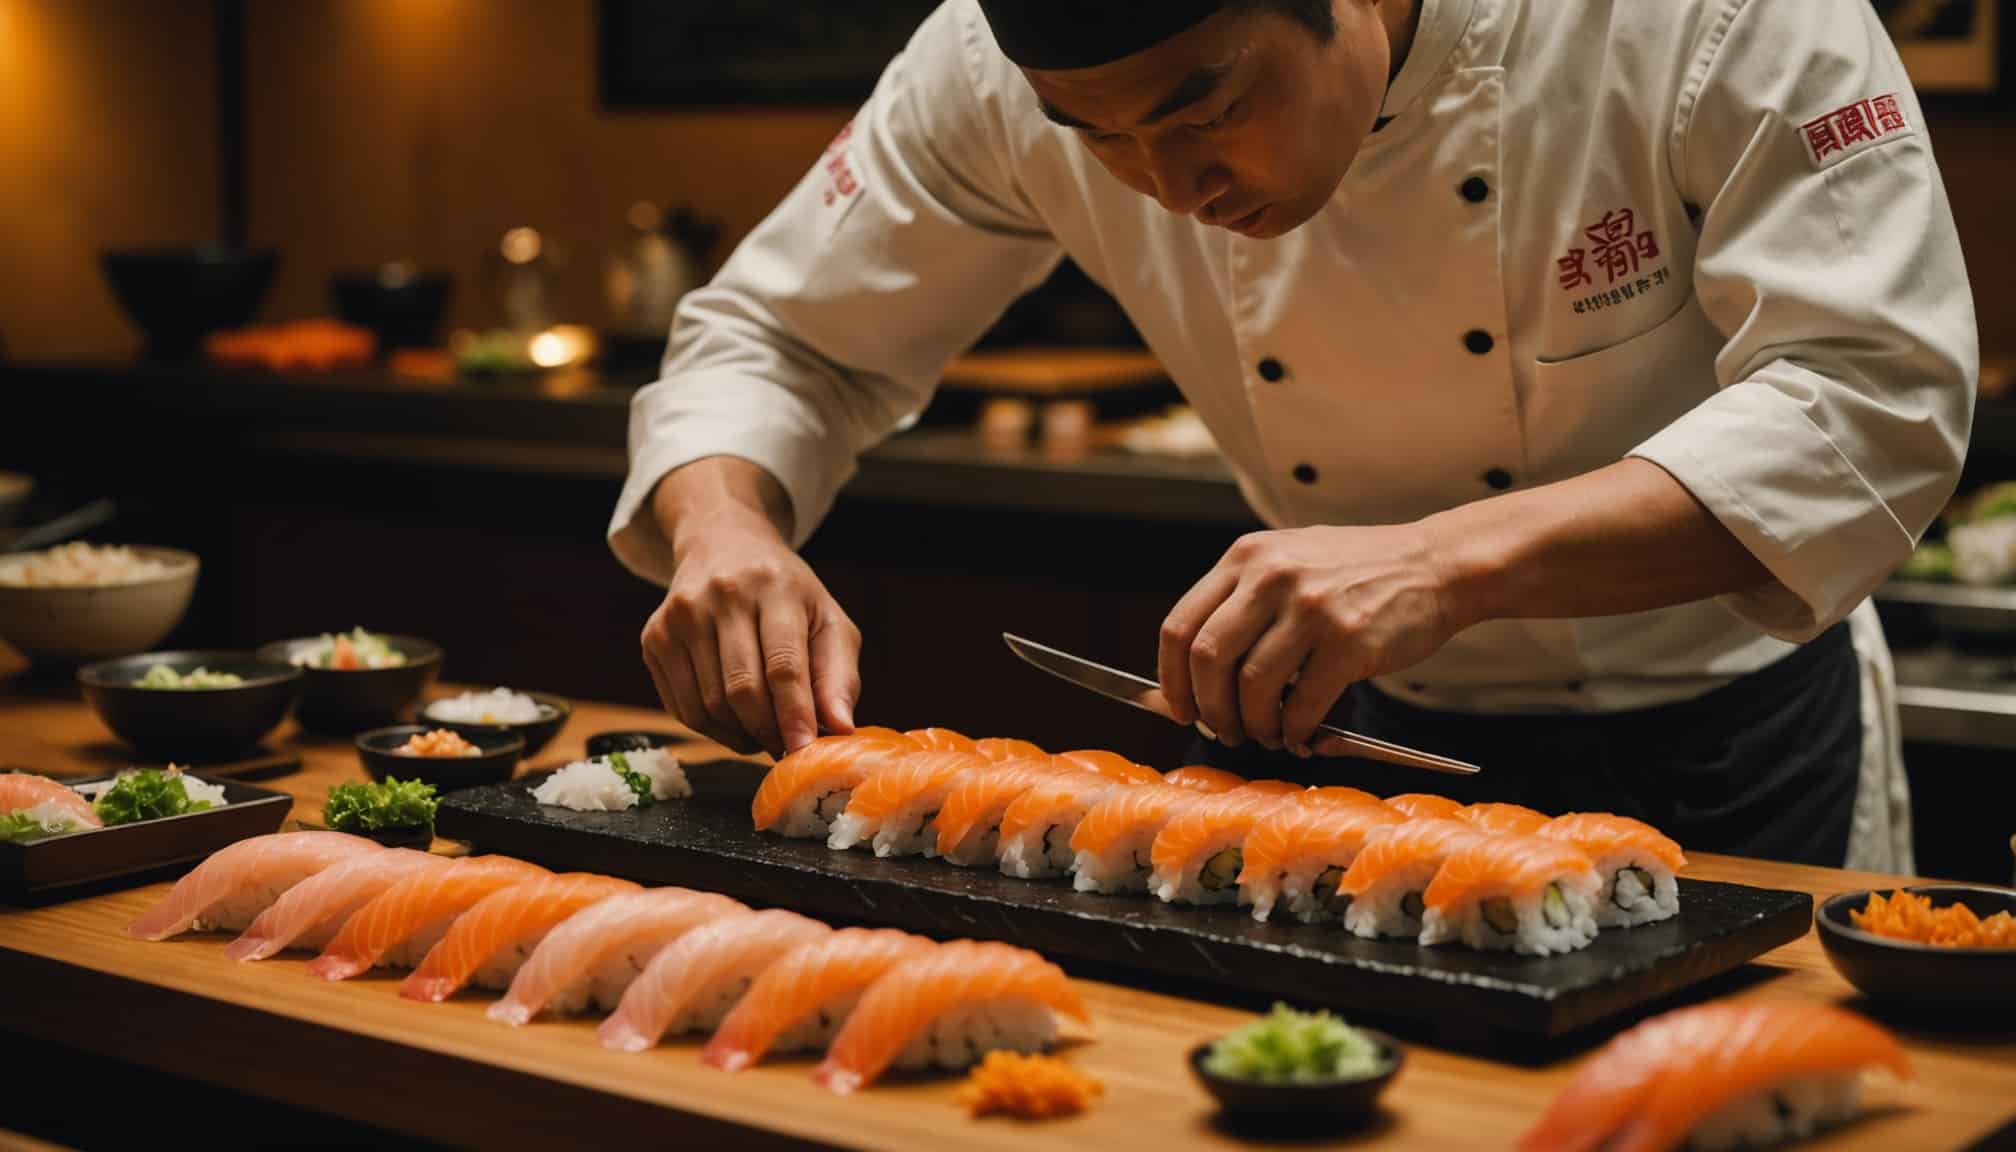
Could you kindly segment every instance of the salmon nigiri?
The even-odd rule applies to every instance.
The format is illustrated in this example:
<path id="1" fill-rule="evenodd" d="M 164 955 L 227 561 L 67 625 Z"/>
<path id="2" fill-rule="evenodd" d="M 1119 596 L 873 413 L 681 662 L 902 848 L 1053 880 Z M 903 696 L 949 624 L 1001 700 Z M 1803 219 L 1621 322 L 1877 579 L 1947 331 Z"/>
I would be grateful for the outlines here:
<path id="1" fill-rule="evenodd" d="M 1026 760 L 1047 760 L 1050 756 L 1045 750 L 1030 741 L 1012 738 L 990 737 L 976 740 L 972 751 L 998 764 Z"/>
<path id="2" fill-rule="evenodd" d="M 935 857 L 938 840 L 933 822 L 948 793 L 964 773 L 992 771 L 993 763 L 971 752 L 946 750 L 909 753 L 874 771 L 856 786 L 841 816 L 834 821 L 827 842 L 830 848 L 841 850 L 869 843 L 878 857 L 922 854 Z"/>
<path id="3" fill-rule="evenodd" d="M 1155 783 L 1161 781 L 1161 774 L 1148 766 L 1136 763 L 1109 750 L 1084 749 L 1059 753 L 1055 758 L 1061 767 L 1084 770 L 1107 776 L 1124 782 L 1141 783 Z"/>
<path id="4" fill-rule="evenodd" d="M 188 929 L 241 931 L 292 887 L 328 867 L 356 855 L 385 851 L 376 841 L 344 833 L 324 831 L 303 831 L 267 834 L 238 841 L 215 852 L 177 882 L 170 892 L 126 929 L 130 937 L 158 942 Z"/>
<path id="5" fill-rule="evenodd" d="M 1046 879 L 1064 875 L 1075 861 L 1070 842 L 1081 820 L 1093 805 L 1121 789 L 1143 786 L 1093 772 L 1067 769 L 1060 763 L 1060 772 L 1036 782 L 1008 805 L 1002 814 L 999 837 L 1001 873 L 1023 879 Z"/>
<path id="6" fill-rule="evenodd" d="M 903 733 L 927 750 L 974 752 L 976 743 L 972 738 L 949 728 L 927 727 L 907 731 Z"/>
<path id="7" fill-rule="evenodd" d="M 779 908 L 722 917 L 691 930 L 659 952 L 626 991 L 616 1011 L 598 1028 L 598 1037 L 605 1048 L 640 1052 L 655 1046 L 664 1035 L 714 1028 L 761 973 L 776 961 L 802 944 L 831 937 L 833 930 L 825 924 Z"/>
<path id="8" fill-rule="evenodd" d="M 1329 785 L 1308 788 L 1302 795 L 1302 802 L 1312 804 L 1366 804 L 1382 807 L 1391 807 L 1374 794 L 1355 787 Z"/>
<path id="9" fill-rule="evenodd" d="M 1290 913 L 1304 924 L 1342 919 L 1351 897 L 1338 891 L 1340 883 L 1370 834 L 1380 827 L 1403 822 L 1407 817 L 1383 804 L 1304 802 L 1280 806 L 1262 816 L 1247 834 L 1243 848 L 1243 866 L 1238 878 L 1241 902 L 1252 905 L 1253 918 L 1266 921 L 1277 904 L 1285 902 Z"/>
<path id="10" fill-rule="evenodd" d="M 545 868 L 508 857 L 489 855 L 450 860 L 447 867 L 425 870 L 398 881 L 353 913 L 320 955 L 307 966 L 310 974 L 326 980 L 347 979 L 381 963 L 406 967 L 419 962 L 462 913 L 492 892 L 550 874 Z"/>
<path id="11" fill-rule="evenodd" d="M 1238 899 L 1237 881 L 1244 864 L 1243 845 L 1257 821 L 1279 808 L 1299 806 L 1297 786 L 1284 790 L 1262 786 L 1242 786 L 1227 792 L 1202 796 L 1175 815 L 1154 838 L 1150 850 L 1151 873 L 1147 890 L 1163 901 L 1198 904 L 1232 904 Z"/>
<path id="12" fill-rule="evenodd" d="M 237 961 L 262 960 L 290 947 L 319 951 L 327 945 L 351 914 L 398 881 L 421 870 L 448 865 L 450 858 L 412 849 L 400 848 L 351 856 L 292 887 L 254 920 L 247 930 L 227 947 L 226 954 Z"/>
<path id="13" fill-rule="evenodd" d="M 1786 1139 L 1800 1139 L 1853 1117 L 1859 1110 L 1861 1072 L 1881 1066 L 1903 1080 L 1912 1077 L 1910 1061 L 1894 1037 L 1880 1026 L 1829 1003 L 1776 999 L 1713 1002 L 1666 1012 L 1619 1035 L 1591 1056 L 1519 1145 L 1521 1152 L 1662 1152 L 1693 1142 L 1702 1147 L 1764 1147 Z"/>
<path id="14" fill-rule="evenodd" d="M 690 930 L 715 919 L 748 911 L 745 905 L 728 897 L 673 886 L 611 896 L 578 912 L 548 932 L 516 974 L 505 996 L 485 1011 L 490 1018 L 514 1025 L 526 1024 L 543 1009 L 564 1013 L 583 1011 L 592 1004 L 613 1012 L 629 985 L 658 952 Z"/>
<path id="15" fill-rule="evenodd" d="M 400 993 L 408 998 L 433 1002 L 447 999 L 469 982 L 485 988 L 505 989 L 534 949 L 554 927 L 584 909 L 610 897 L 642 891 L 635 882 L 589 873 L 562 873 L 509 886 L 484 897 L 459 917 L 403 984 Z"/>
<path id="16" fill-rule="evenodd" d="M 824 838 L 849 800 L 852 790 L 871 772 L 905 754 L 923 750 L 921 746 L 898 731 L 874 727 L 843 735 L 822 737 L 780 759 L 760 783 L 751 805 L 755 831 L 773 831 L 792 838 Z"/>
<path id="17" fill-rule="evenodd" d="M 1656 829 L 1635 819 L 1602 813 L 1568 813 L 1547 822 L 1535 834 L 1575 845 L 1589 855 L 1601 880 L 1596 909 L 1598 927 L 1631 926 L 1667 919 L 1678 912 L 1678 890 L 1675 874 L 1686 867 L 1686 859 L 1679 845 Z"/>
<path id="18" fill-rule="evenodd" d="M 1455 800 L 1434 794 L 1420 793 L 1404 793 L 1385 798 L 1384 803 L 1411 818 L 1449 818 L 1465 806 Z"/>
<path id="19" fill-rule="evenodd" d="M 1379 828 L 1366 836 L 1363 846 L 1338 884 L 1338 891 L 1351 899 L 1344 915 L 1345 927 L 1360 937 L 1394 936 L 1419 937 L 1426 889 L 1447 857 L 1468 844 L 1488 836 L 1470 823 L 1451 819 L 1417 818 Z"/>
<path id="20" fill-rule="evenodd" d="M 721 1024 L 701 1054 L 704 1062 L 732 1072 L 760 1061 L 768 1051 L 824 1050 L 866 989 L 896 964 L 937 948 L 933 941 L 896 930 L 849 927 L 800 945 L 765 969 Z"/>
<path id="21" fill-rule="evenodd" d="M 1090 1019 L 1077 992 L 1061 969 L 1034 952 L 998 942 L 956 940 L 895 965 L 868 988 L 840 1031 L 814 1078 L 835 1093 L 848 1094 L 868 1085 L 890 1067 L 915 1068 L 937 1064 L 957 1069 L 972 1063 L 988 1050 L 1038 1051 L 1056 1040 L 1060 1015 L 1090 1028 Z"/>
<path id="22" fill-rule="evenodd" d="M 1206 765 L 1187 765 L 1172 770 L 1163 776 L 1162 783 L 1209 793 L 1225 792 L 1246 784 L 1245 778 L 1234 773 Z"/>
<path id="23" fill-rule="evenodd" d="M 1474 948 L 1549 955 L 1585 947 L 1598 934 L 1593 909 L 1600 883 L 1588 855 L 1570 843 L 1536 836 L 1508 833 L 1476 840 L 1448 856 L 1425 891 L 1420 942 L 1426 945 L 1458 940 Z"/>
<path id="24" fill-rule="evenodd" d="M 1002 818 L 1012 802 L 1039 782 L 1062 772 L 1049 757 L 999 763 L 989 771 L 968 773 L 960 777 L 945 798 L 936 818 L 937 854 L 953 864 L 966 867 L 993 866 L 999 858 Z"/>
<path id="25" fill-rule="evenodd" d="M 25 772 L 0 773 L 0 813 L 29 812 L 39 817 L 44 827 L 59 826 L 102 827 L 102 821 L 89 801 L 79 792 L 55 779 Z"/>
<path id="26" fill-rule="evenodd" d="M 1150 851 L 1155 838 L 1182 809 L 1210 795 L 1178 786 L 1154 784 L 1125 789 L 1107 796 L 1089 809 L 1070 839 L 1074 857 L 1074 886 L 1078 891 L 1115 893 L 1146 890 L 1152 866 Z"/>
<path id="27" fill-rule="evenodd" d="M 1471 823 L 1487 833 L 1498 834 L 1532 834 L 1549 821 L 1548 816 L 1531 808 L 1511 803 L 1479 803 L 1461 807 L 1449 815 L 1453 818 Z"/>

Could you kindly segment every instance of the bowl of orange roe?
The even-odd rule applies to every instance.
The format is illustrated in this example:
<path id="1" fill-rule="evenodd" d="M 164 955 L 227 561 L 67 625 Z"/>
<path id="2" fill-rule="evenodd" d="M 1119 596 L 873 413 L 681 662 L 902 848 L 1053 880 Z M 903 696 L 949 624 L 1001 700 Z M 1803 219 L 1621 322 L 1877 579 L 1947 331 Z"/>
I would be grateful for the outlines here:
<path id="1" fill-rule="evenodd" d="M 1988 1010 L 2016 1008 L 2016 889 L 1956 884 L 1932 884 L 1839 894 L 1823 902 L 1816 911 L 1816 925 L 1825 953 L 1842 976 L 1870 999 Z"/>
<path id="2" fill-rule="evenodd" d="M 524 752 L 524 738 L 508 731 L 459 732 L 435 725 L 402 724 L 371 730 L 358 735 L 354 742 L 365 770 L 375 781 L 393 777 L 403 780 L 419 779 L 433 785 L 440 793 L 509 780 Z"/>

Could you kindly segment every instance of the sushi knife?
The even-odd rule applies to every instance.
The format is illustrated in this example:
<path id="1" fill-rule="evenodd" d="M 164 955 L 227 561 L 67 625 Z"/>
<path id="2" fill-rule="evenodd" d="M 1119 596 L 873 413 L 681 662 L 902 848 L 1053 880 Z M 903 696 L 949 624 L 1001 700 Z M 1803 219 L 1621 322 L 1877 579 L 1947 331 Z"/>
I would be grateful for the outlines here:
<path id="1" fill-rule="evenodd" d="M 1055 676 L 1092 691 L 1168 719 L 1176 721 L 1156 682 L 1084 659 L 1010 633 L 1002 633 L 1005 644 L 1021 659 Z M 1475 774 L 1482 770 L 1477 765 L 1397 745 L 1326 724 L 1319 724 L 1312 752 L 1323 757 L 1348 755 L 1452 774 Z M 1198 728 L 1209 733 L 1200 722 Z"/>

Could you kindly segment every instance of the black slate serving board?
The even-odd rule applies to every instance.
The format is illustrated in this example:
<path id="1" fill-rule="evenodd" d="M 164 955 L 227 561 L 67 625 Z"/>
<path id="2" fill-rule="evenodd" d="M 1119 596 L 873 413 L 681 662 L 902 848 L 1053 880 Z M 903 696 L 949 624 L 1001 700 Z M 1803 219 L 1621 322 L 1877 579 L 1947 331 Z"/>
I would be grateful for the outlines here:
<path id="1" fill-rule="evenodd" d="M 993 938 L 1038 950 L 1069 968 L 1073 960 L 1355 1011 L 1510 1034 L 1557 1039 L 1636 1010 L 1736 967 L 1807 932 L 1813 919 L 1812 899 L 1805 893 L 1681 879 L 1681 915 L 1661 924 L 1603 932 L 1589 948 L 1564 956 L 1539 958 L 1353 937 L 1339 928 L 1254 921 L 1245 908 L 1173 906 L 1140 895 L 1112 896 L 1074 892 L 1065 881 L 1033 882 L 918 858 L 891 859 L 753 832 L 747 805 L 761 772 L 747 763 L 685 764 L 697 795 L 628 812 L 581 812 L 540 806 L 529 794 L 544 773 L 445 796 L 436 817 L 439 835 L 470 842 L 474 851 L 512 855 L 558 870 L 594 871 L 654 884 L 680 884 L 833 920 L 887 925 L 938 938 Z"/>

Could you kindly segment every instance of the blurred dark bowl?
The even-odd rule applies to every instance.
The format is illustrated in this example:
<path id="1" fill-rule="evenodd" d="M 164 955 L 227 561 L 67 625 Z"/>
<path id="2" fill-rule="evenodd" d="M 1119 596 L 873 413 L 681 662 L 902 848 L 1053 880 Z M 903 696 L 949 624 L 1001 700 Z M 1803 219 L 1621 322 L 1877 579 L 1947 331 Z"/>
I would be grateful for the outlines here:
<path id="1" fill-rule="evenodd" d="M 1226 1112 L 1248 1126 L 1279 1125 L 1299 1131 L 1356 1125 L 1365 1121 L 1373 1112 L 1380 1096 L 1397 1075 L 1404 1061 L 1404 1050 L 1397 1040 L 1383 1033 L 1363 1028 L 1357 1030 L 1375 1042 L 1382 1057 L 1380 1069 L 1369 1077 L 1281 1083 L 1250 1081 L 1220 1076 L 1210 1070 L 1208 1060 L 1213 1044 L 1208 1042 L 1195 1046 L 1188 1055 L 1193 1073 Z"/>
<path id="2" fill-rule="evenodd" d="M 347 735 L 400 720 L 441 673 L 444 652 L 436 643 L 416 637 L 384 634 L 387 645 L 407 658 L 405 664 L 379 669 L 332 669 L 304 666 L 306 685 L 295 716 L 303 729 L 325 735 Z M 257 649 L 259 660 L 292 665 L 297 654 L 319 642 L 319 636 L 272 642 Z"/>
<path id="3" fill-rule="evenodd" d="M 374 730 L 358 735 L 354 741 L 364 768 L 373 781 L 394 777 L 401 780 L 420 780 L 433 785 L 440 793 L 510 780 L 526 746 L 522 737 L 514 733 L 495 731 L 466 733 L 464 738 L 480 750 L 480 755 L 457 757 L 416 756 L 395 751 L 412 737 L 436 729 L 437 724 L 414 725 L 408 724 Z"/>
<path id="4" fill-rule="evenodd" d="M 158 360 L 184 360 L 200 354 L 205 337 L 216 330 L 246 326 L 256 317 L 278 266 L 280 256 L 274 250 L 234 251 L 205 247 L 107 251 L 100 254 L 101 269 L 128 319 L 146 334 L 148 357 Z"/>
<path id="5" fill-rule="evenodd" d="M 201 762 L 247 753 L 278 726 L 302 694 L 305 680 L 302 670 L 283 663 L 259 660 L 247 652 L 211 650 L 143 653 L 88 665 L 77 673 L 83 697 L 117 736 L 140 751 L 161 759 Z M 182 675 L 200 667 L 241 676 L 244 685 L 230 688 L 166 689 L 137 687 L 136 682 L 158 663 Z"/>
<path id="6" fill-rule="evenodd" d="M 334 309 L 344 322 L 373 331 L 381 357 L 394 349 L 435 347 L 451 294 L 453 279 L 446 274 L 409 272 L 399 265 L 372 272 L 346 272 L 333 275 L 329 284 Z"/>
<path id="7" fill-rule="evenodd" d="M 2016 1006 L 2016 948 L 1964 948 L 1939 946 L 1881 936 L 1855 928 L 1850 913 L 1866 908 L 1871 892 L 1864 890 L 1835 895 L 1816 908 L 1816 924 L 1825 955 L 1844 978 L 1872 1000 L 1896 1004 L 1918 1011 L 1958 1010 L 1977 1015 L 1995 1014 L 2005 1019 Z M 2016 890 L 1979 885 L 1935 884 L 1901 886 L 1901 890 L 1928 897 L 1935 908 L 1961 902 L 1984 920 L 2002 911 L 2016 914 Z"/>
<path id="8" fill-rule="evenodd" d="M 509 723 L 498 722 L 490 723 L 444 719 L 431 713 L 430 709 L 443 702 L 437 700 L 422 706 L 417 717 L 418 721 L 432 727 L 453 730 L 473 741 L 476 733 L 502 733 L 519 735 L 524 741 L 523 757 L 529 758 L 539 753 L 562 729 L 572 714 L 571 704 L 559 697 L 540 692 L 525 692 L 538 704 L 542 706 L 544 714 L 535 720 Z"/>

